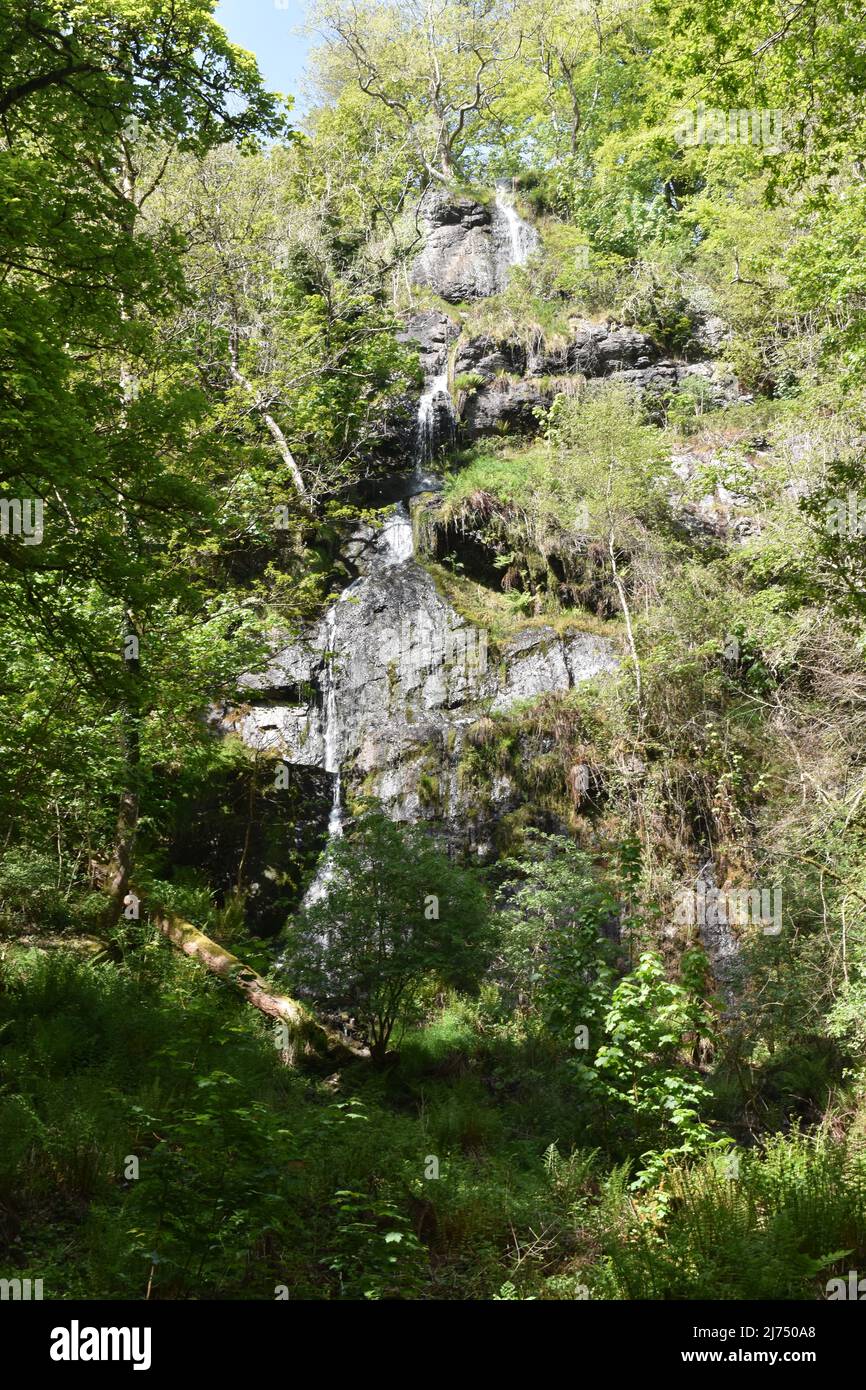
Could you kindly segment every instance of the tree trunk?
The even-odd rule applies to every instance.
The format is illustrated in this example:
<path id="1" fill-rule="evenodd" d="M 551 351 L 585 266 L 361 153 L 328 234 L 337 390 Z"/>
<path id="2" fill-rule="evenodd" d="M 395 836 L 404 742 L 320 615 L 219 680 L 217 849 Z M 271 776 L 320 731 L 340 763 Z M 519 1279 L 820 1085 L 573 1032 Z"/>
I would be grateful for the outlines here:
<path id="1" fill-rule="evenodd" d="M 102 931 L 111 931 L 120 919 L 129 891 L 139 814 L 140 728 L 140 692 L 139 630 L 134 616 L 132 599 L 128 594 L 124 600 L 123 635 L 124 686 L 121 702 L 121 716 L 124 759 L 124 785 L 121 792 L 114 849 L 106 877 L 109 898 L 101 918 Z M 134 236 L 137 213 L 134 170 L 128 148 L 122 142 L 121 191 L 127 205 L 126 231 L 131 240 Z M 127 502 L 125 483 L 121 480 L 118 492 L 118 505 L 122 519 L 123 534 L 128 552 L 139 558 L 138 529 Z M 129 409 L 137 394 L 138 381 L 128 363 L 121 362 L 119 381 L 121 401 L 120 430 L 127 429 Z M 121 318 L 128 319 L 126 305 L 121 302 Z"/>
<path id="2" fill-rule="evenodd" d="M 229 368 L 233 381 L 243 389 L 252 399 L 255 408 L 260 415 L 275 443 L 278 452 L 290 474 L 299 495 L 306 499 L 307 491 L 301 472 L 290 450 L 284 434 L 278 423 L 261 403 L 253 386 L 240 371 L 238 360 L 238 348 L 236 338 L 233 334 L 230 344 L 230 357 Z"/>
<path id="3" fill-rule="evenodd" d="M 287 1065 L 293 1065 L 298 1053 L 313 1053 L 340 1061 L 366 1055 L 366 1050 L 352 1044 L 335 1031 L 320 1024 L 302 1003 L 274 989 L 255 971 L 191 924 L 167 912 L 158 910 L 150 913 L 150 919 L 175 947 L 230 984 L 241 993 L 250 1004 L 275 1021 L 286 1024 L 284 1046 L 279 1049 Z"/>
<path id="4" fill-rule="evenodd" d="M 625 621 L 628 645 L 634 673 L 639 724 L 643 725 L 644 713 L 642 695 L 641 667 L 634 638 L 630 611 L 624 586 L 620 576 L 616 561 L 614 538 L 614 534 L 611 529 L 608 540 L 608 547 L 614 584 L 619 598 Z"/>
<path id="5" fill-rule="evenodd" d="M 109 897 L 100 919 L 101 931 L 111 931 L 119 920 L 130 892 L 130 878 L 132 871 L 134 846 L 138 820 L 139 800 L 136 790 L 126 787 L 121 794 L 114 851 L 106 871 L 105 884 Z M 134 760 L 136 773 L 138 758 L 131 758 L 127 747 L 127 775 L 131 772 Z M 135 741 L 137 753 L 137 737 Z"/>

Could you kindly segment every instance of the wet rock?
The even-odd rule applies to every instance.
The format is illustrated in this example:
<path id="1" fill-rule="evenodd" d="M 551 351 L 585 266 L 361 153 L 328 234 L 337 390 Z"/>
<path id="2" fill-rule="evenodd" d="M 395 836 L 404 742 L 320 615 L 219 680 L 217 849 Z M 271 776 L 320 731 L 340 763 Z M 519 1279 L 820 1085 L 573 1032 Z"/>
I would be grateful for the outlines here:
<path id="1" fill-rule="evenodd" d="M 420 219 L 425 237 L 425 245 L 413 268 L 413 282 L 430 288 L 451 304 L 492 296 L 505 288 L 513 253 L 507 219 L 502 209 L 494 205 L 488 206 L 472 199 L 437 190 L 427 195 L 422 204 Z"/>
<path id="2" fill-rule="evenodd" d="M 398 340 L 417 347 L 423 372 L 426 377 L 433 377 L 443 370 L 446 363 L 449 345 L 459 333 L 459 328 L 449 316 L 435 309 L 429 309 L 410 315 L 404 329 L 396 334 Z"/>
<path id="3" fill-rule="evenodd" d="M 532 434 L 539 430 L 539 412 L 551 403 L 555 393 L 552 389 L 544 389 L 538 383 L 528 380 L 503 377 L 468 393 L 463 403 L 459 424 L 461 437 L 467 441 L 491 434 Z"/>
<path id="4" fill-rule="evenodd" d="M 332 608 L 330 625 L 325 618 L 300 640 L 281 643 L 264 671 L 244 678 L 245 703 L 216 712 L 217 726 L 237 732 L 247 743 L 300 766 L 323 767 L 327 743 L 336 750 L 347 787 L 377 796 L 394 819 L 435 818 L 445 822 L 452 840 L 465 844 L 478 830 L 478 817 L 459 783 L 458 770 L 467 730 L 486 712 L 507 710 L 516 702 L 570 687 L 618 669 L 614 645 L 605 639 L 572 628 L 561 634 L 550 627 L 532 627 L 514 637 L 492 657 L 486 632 L 473 627 L 445 599 L 426 570 L 405 553 L 406 535 L 386 537 L 368 527 L 359 527 L 347 557 L 362 573 Z M 336 697 L 338 725 L 326 730 L 327 704 L 321 693 L 326 686 Z M 504 780 L 498 790 L 499 799 L 507 798 L 509 790 Z"/>

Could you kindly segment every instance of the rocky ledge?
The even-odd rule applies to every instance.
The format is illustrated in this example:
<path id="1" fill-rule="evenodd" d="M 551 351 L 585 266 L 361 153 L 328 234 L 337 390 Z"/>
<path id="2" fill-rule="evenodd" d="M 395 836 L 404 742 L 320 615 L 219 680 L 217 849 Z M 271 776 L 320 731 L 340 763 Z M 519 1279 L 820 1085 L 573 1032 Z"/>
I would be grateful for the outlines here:
<path id="1" fill-rule="evenodd" d="M 713 362 L 688 363 L 665 357 L 659 345 L 649 336 L 610 319 L 607 323 L 574 322 L 570 337 L 548 344 L 539 335 L 527 342 L 481 336 L 459 340 L 453 362 L 453 378 L 457 387 L 459 432 L 465 441 L 497 433 L 531 434 L 537 430 L 541 412 L 577 379 L 614 381 L 643 395 L 651 406 L 684 389 L 685 382 L 699 382 L 705 408 L 734 404 L 740 397 L 738 384 L 731 374 Z"/>

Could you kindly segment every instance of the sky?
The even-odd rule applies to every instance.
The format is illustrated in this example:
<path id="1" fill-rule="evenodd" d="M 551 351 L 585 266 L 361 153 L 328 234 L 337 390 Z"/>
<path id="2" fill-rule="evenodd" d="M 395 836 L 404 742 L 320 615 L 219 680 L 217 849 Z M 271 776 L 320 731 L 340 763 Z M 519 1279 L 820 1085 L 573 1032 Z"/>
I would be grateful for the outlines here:
<path id="1" fill-rule="evenodd" d="M 296 32 L 304 22 L 306 7 L 303 0 L 221 0 L 214 14 L 235 44 L 254 53 L 268 89 L 295 96 L 294 114 L 303 114 L 306 108 L 300 88 L 304 73 L 306 55 L 314 41 L 311 37 Z"/>

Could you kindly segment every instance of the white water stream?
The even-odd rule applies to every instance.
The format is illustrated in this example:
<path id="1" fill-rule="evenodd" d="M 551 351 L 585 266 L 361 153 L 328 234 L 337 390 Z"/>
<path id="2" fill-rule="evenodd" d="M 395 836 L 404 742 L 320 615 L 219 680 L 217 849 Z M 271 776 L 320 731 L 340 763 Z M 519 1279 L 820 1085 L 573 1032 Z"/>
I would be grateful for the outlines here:
<path id="1" fill-rule="evenodd" d="M 495 204 L 506 220 L 510 244 L 510 264 L 519 266 L 525 264 L 532 251 L 536 248 L 538 239 L 536 231 L 519 216 L 511 200 L 510 187 L 508 181 L 501 181 L 496 184 Z"/>
<path id="2" fill-rule="evenodd" d="M 311 907 L 324 899 L 333 871 L 330 853 L 332 842 L 343 835 L 344 813 L 342 803 L 341 748 L 341 729 L 337 643 L 339 606 L 361 586 L 375 582 L 376 569 L 402 564 L 412 559 L 414 554 L 414 541 L 412 525 L 408 510 L 403 503 L 398 503 L 386 519 L 376 540 L 376 555 L 369 574 L 352 582 L 340 595 L 325 616 L 326 638 L 323 671 L 323 718 L 324 770 L 333 777 L 332 803 L 328 823 L 328 839 L 315 876 L 304 897 L 302 907 Z"/>
<path id="3" fill-rule="evenodd" d="M 439 421 L 441 413 L 446 413 L 450 421 L 453 413 L 450 393 L 448 387 L 447 369 L 427 381 L 427 383 L 418 403 L 415 450 L 415 466 L 422 469 L 430 465 L 434 459 L 440 436 Z"/>

